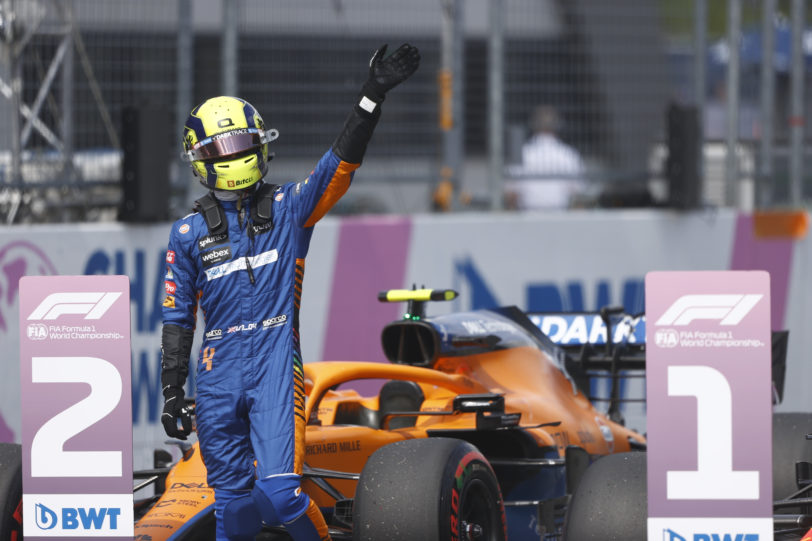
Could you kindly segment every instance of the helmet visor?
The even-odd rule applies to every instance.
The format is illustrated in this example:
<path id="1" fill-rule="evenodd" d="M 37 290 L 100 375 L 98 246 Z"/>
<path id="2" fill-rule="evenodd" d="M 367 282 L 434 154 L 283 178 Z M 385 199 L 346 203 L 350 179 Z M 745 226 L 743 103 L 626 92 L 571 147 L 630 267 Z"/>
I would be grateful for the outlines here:
<path id="1" fill-rule="evenodd" d="M 278 132 L 274 130 L 263 131 L 253 128 L 243 128 L 215 135 L 198 142 L 185 154 L 190 161 L 221 159 L 252 150 L 278 137 Z"/>

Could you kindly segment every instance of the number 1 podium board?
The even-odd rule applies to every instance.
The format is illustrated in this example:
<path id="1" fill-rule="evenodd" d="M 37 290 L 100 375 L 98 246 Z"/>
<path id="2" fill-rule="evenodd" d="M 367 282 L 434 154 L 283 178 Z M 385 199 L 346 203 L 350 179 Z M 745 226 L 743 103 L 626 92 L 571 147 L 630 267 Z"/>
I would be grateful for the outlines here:
<path id="1" fill-rule="evenodd" d="M 23 472 L 23 525 L 26 539 L 54 538 L 67 539 L 120 539 L 133 537 L 131 362 L 129 282 L 127 276 L 51 276 L 23 277 L 20 282 L 20 354 Z"/>
<path id="2" fill-rule="evenodd" d="M 761 271 L 653 272 L 646 275 L 647 357 L 647 399 L 648 541 L 668 541 L 771 541 L 773 537 L 772 502 L 772 397 L 769 274 Z"/>

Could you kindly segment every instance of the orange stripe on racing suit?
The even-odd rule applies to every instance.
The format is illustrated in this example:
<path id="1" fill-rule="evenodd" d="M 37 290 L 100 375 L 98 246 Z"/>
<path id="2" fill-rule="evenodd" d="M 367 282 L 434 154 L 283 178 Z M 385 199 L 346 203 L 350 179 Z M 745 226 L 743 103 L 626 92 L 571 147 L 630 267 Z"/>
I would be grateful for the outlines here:
<path id="1" fill-rule="evenodd" d="M 305 222 L 304 227 L 311 227 L 326 214 L 329 209 L 344 195 L 349 187 L 351 179 L 351 173 L 357 169 L 360 165 L 341 161 L 328 185 L 311 214 Z"/>

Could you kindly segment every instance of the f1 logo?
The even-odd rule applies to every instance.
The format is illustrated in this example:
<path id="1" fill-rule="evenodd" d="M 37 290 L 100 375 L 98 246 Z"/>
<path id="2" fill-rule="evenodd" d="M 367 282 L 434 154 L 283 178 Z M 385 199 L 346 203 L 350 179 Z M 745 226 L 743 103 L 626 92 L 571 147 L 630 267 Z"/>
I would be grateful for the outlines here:
<path id="1" fill-rule="evenodd" d="M 66 292 L 62 293 L 53 293 L 47 296 L 26 319 L 31 320 L 53 320 L 65 314 L 85 315 L 84 319 L 93 320 L 100 319 L 120 296 L 121 292 Z"/>
<path id="2" fill-rule="evenodd" d="M 655 325 L 664 325 L 685 326 L 690 324 L 694 319 L 719 320 L 720 325 L 736 325 L 747 315 L 763 296 L 759 294 L 692 294 L 682 296 L 673 303 L 657 321 Z"/>

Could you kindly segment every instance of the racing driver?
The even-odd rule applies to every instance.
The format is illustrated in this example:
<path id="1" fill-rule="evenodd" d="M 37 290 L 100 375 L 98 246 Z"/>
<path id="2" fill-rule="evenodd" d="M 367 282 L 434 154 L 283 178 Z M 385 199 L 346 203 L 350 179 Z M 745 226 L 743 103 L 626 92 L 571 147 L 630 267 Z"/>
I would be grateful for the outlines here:
<path id="1" fill-rule="evenodd" d="M 197 365 L 196 429 L 209 485 L 215 489 L 216 540 L 253 540 L 263 524 L 284 526 L 295 541 L 329 540 L 328 528 L 318 506 L 300 489 L 305 437 L 304 401 L 305 395 L 298 326 L 304 264 L 314 226 L 346 191 L 363 157 L 379 116 L 386 93 L 412 75 L 421 61 L 417 48 L 405 43 L 388 57 L 385 44 L 372 55 L 366 82 L 338 137 L 304 181 L 277 186 L 264 181 L 269 161 L 268 143 L 278 136 L 276 129 L 268 129 L 257 111 L 246 100 L 224 96 L 208 99 L 191 112 L 184 129 L 184 154 L 199 181 L 210 191 L 195 204 L 195 212 L 173 223 L 169 238 L 162 335 L 162 390 L 165 402 L 161 420 L 168 436 L 184 439 L 193 430 L 184 392 L 198 304 L 204 316 L 205 330 Z"/>

